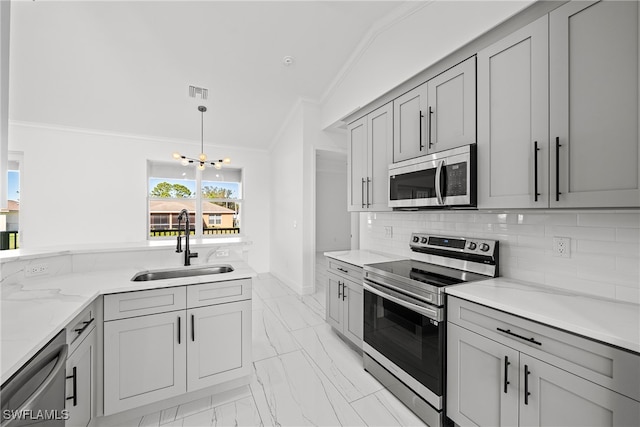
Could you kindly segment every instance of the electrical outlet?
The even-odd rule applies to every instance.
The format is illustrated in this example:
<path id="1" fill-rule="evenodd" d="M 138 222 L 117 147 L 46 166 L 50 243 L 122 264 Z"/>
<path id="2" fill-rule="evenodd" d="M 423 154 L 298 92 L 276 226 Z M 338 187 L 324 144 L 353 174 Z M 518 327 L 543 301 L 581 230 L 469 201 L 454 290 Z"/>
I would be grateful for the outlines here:
<path id="1" fill-rule="evenodd" d="M 228 257 L 229 255 L 229 249 L 218 249 L 217 251 L 216 249 L 215 256 L 218 257 Z"/>
<path id="2" fill-rule="evenodd" d="M 553 252 L 555 257 L 561 257 L 570 258 L 571 252 L 571 239 L 567 237 L 554 237 L 553 242 Z"/>
<path id="3" fill-rule="evenodd" d="M 33 264 L 26 267 L 25 272 L 25 277 L 29 277 L 45 275 L 49 274 L 49 268 L 48 264 Z"/>
<path id="4" fill-rule="evenodd" d="M 384 227 L 385 231 L 385 237 L 392 238 L 393 236 L 393 227 L 391 226 L 386 226 Z"/>

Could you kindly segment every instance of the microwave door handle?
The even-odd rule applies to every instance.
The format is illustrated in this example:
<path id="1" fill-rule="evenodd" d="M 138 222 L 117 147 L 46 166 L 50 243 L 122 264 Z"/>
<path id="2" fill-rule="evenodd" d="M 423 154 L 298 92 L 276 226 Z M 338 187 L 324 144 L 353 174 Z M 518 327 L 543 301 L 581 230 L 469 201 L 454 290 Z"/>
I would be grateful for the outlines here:
<path id="1" fill-rule="evenodd" d="M 444 162 L 444 160 L 440 160 L 437 166 L 436 173 L 436 179 L 435 186 L 437 199 L 437 203 L 440 205 L 444 205 L 444 200 L 442 195 L 441 186 L 441 178 Z"/>

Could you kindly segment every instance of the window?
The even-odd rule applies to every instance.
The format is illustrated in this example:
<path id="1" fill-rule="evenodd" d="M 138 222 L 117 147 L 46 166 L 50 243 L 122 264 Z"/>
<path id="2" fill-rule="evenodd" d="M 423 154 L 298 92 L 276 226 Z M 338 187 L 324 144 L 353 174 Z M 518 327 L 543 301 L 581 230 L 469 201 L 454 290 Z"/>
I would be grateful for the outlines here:
<path id="1" fill-rule="evenodd" d="M 240 169 L 232 168 L 225 168 L 218 170 L 211 168 L 200 171 L 192 165 L 184 166 L 178 163 L 158 162 L 148 161 L 148 196 L 149 238 L 160 238 L 178 235 L 178 216 L 182 209 L 187 209 L 189 213 L 191 235 L 201 236 L 240 233 L 240 215 L 242 182 Z"/>
<path id="2" fill-rule="evenodd" d="M 22 154 L 15 152 L 9 152 L 8 157 L 8 165 L 7 178 L 6 182 L 8 186 L 7 201 L 7 211 L 0 213 L 0 250 L 15 249 L 19 249 L 19 231 L 20 195 L 20 182 L 22 158 Z"/>

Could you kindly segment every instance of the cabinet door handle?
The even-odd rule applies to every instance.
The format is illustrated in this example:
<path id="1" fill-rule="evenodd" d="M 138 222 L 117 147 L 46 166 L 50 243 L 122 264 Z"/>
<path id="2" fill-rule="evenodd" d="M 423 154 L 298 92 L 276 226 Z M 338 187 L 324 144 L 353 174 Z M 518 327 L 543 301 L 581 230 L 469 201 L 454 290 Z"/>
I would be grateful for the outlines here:
<path id="1" fill-rule="evenodd" d="M 368 177 L 367 176 L 366 184 L 367 202 L 366 204 L 368 208 L 369 207 L 371 206 L 370 199 L 370 187 L 371 179 Z"/>
<path id="2" fill-rule="evenodd" d="M 361 184 L 362 208 L 366 207 L 365 206 L 365 180 L 366 179 L 362 178 Z"/>
<path id="3" fill-rule="evenodd" d="M 422 120 L 424 117 L 424 116 L 421 110 L 419 110 L 419 151 L 422 151 L 424 147 L 423 143 L 422 142 Z"/>
<path id="4" fill-rule="evenodd" d="M 83 325 L 81 328 L 75 329 L 73 330 L 79 335 L 81 335 L 89 326 L 94 320 L 94 318 L 92 318 L 88 321 L 82 321 Z"/>
<path id="5" fill-rule="evenodd" d="M 541 151 L 538 147 L 538 142 L 534 140 L 534 202 L 538 202 L 538 197 L 540 194 L 538 191 L 538 151 Z"/>
<path id="6" fill-rule="evenodd" d="M 508 380 L 508 367 L 511 363 L 508 360 L 508 356 L 505 356 L 504 361 L 504 392 L 505 394 L 508 392 L 507 387 L 510 383 Z"/>
<path id="7" fill-rule="evenodd" d="M 528 338 L 518 334 L 514 333 L 509 329 L 506 330 L 501 328 L 497 328 L 497 330 L 504 333 L 532 343 L 541 346 L 542 344 L 541 342 L 537 341 L 533 338 Z"/>
<path id="8" fill-rule="evenodd" d="M 341 297 L 341 283 L 342 282 L 338 281 L 338 299 L 342 298 Z"/>
<path id="9" fill-rule="evenodd" d="M 342 284 L 342 301 L 344 301 L 346 297 L 346 285 L 344 281 Z"/>
<path id="10" fill-rule="evenodd" d="M 191 335 L 192 341 L 195 341 L 195 317 L 192 313 L 191 318 Z"/>
<path id="11" fill-rule="evenodd" d="M 559 167 L 560 160 L 559 162 L 560 147 L 562 146 L 559 141 L 559 137 L 556 137 L 556 145 L 555 149 L 556 155 L 556 166 L 555 170 L 556 174 L 556 201 L 559 201 L 559 197 L 562 193 L 560 192 L 559 175 Z"/>
<path id="12" fill-rule="evenodd" d="M 178 344 L 181 344 L 181 316 L 178 316 L 178 324 L 177 322 L 178 330 Z"/>
<path id="13" fill-rule="evenodd" d="M 529 389 L 529 385 L 528 378 L 531 372 L 529 371 L 528 366 L 529 365 L 525 365 L 524 376 L 524 401 L 525 405 L 528 405 L 528 399 L 531 394 L 528 390 Z"/>
<path id="14" fill-rule="evenodd" d="M 72 369 L 72 375 L 70 376 L 66 376 L 66 379 L 72 379 L 72 381 L 73 395 L 69 397 L 66 398 L 66 400 L 73 400 L 73 407 L 77 406 L 77 368 L 74 366 Z"/>
<path id="15" fill-rule="evenodd" d="M 429 149 L 432 148 L 432 114 L 434 113 L 431 106 L 429 106 L 428 126 L 428 131 L 427 129 L 428 135 L 428 145 Z"/>

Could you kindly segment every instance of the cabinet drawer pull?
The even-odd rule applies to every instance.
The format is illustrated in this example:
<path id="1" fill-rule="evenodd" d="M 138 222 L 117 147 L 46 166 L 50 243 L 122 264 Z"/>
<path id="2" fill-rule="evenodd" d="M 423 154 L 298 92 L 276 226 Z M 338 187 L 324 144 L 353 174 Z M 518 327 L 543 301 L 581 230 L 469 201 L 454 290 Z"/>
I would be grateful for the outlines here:
<path id="1" fill-rule="evenodd" d="M 506 330 L 501 328 L 497 328 L 497 330 L 504 333 L 532 343 L 541 346 L 542 344 L 541 342 L 537 341 L 533 338 L 528 338 L 518 334 L 514 333 L 509 329 Z"/>
<path id="2" fill-rule="evenodd" d="M 92 318 L 88 321 L 83 321 L 83 326 L 80 328 L 73 330 L 79 335 L 81 335 L 89 326 L 94 320 L 94 318 Z"/>
<path id="3" fill-rule="evenodd" d="M 191 318 L 191 335 L 192 341 L 195 341 L 195 317 L 192 313 Z"/>
<path id="4" fill-rule="evenodd" d="M 508 380 L 508 367 L 511 363 L 508 360 L 508 356 L 505 356 L 504 361 L 504 392 L 505 394 L 508 392 L 507 387 L 510 383 Z"/>
<path id="5" fill-rule="evenodd" d="M 340 267 L 339 267 L 336 269 L 344 273 L 348 273 L 348 270 L 344 269 Z"/>
<path id="6" fill-rule="evenodd" d="M 524 378 L 524 401 L 525 405 L 528 405 L 528 397 L 532 394 L 527 390 L 529 389 L 529 385 L 528 378 L 531 372 L 529 371 L 528 366 L 529 365 L 525 365 Z"/>
<path id="7" fill-rule="evenodd" d="M 538 202 L 538 196 L 540 196 L 540 193 L 538 191 L 538 151 L 541 151 L 538 147 L 538 142 L 534 140 L 534 202 Z"/>
<path id="8" fill-rule="evenodd" d="M 73 400 L 73 407 L 77 406 L 77 368 L 74 366 L 72 369 L 72 375 L 70 376 L 66 376 L 66 379 L 72 379 L 73 387 L 72 385 L 73 391 L 73 395 L 69 397 L 66 398 L 66 400 Z"/>
<path id="9" fill-rule="evenodd" d="M 556 137 L 556 145 L 555 149 L 556 153 L 556 166 L 555 170 L 556 174 L 556 201 L 559 201 L 559 197 L 562 193 L 560 192 L 559 175 L 559 166 L 560 160 L 559 162 L 560 147 L 562 146 L 559 142 L 559 137 Z"/>

